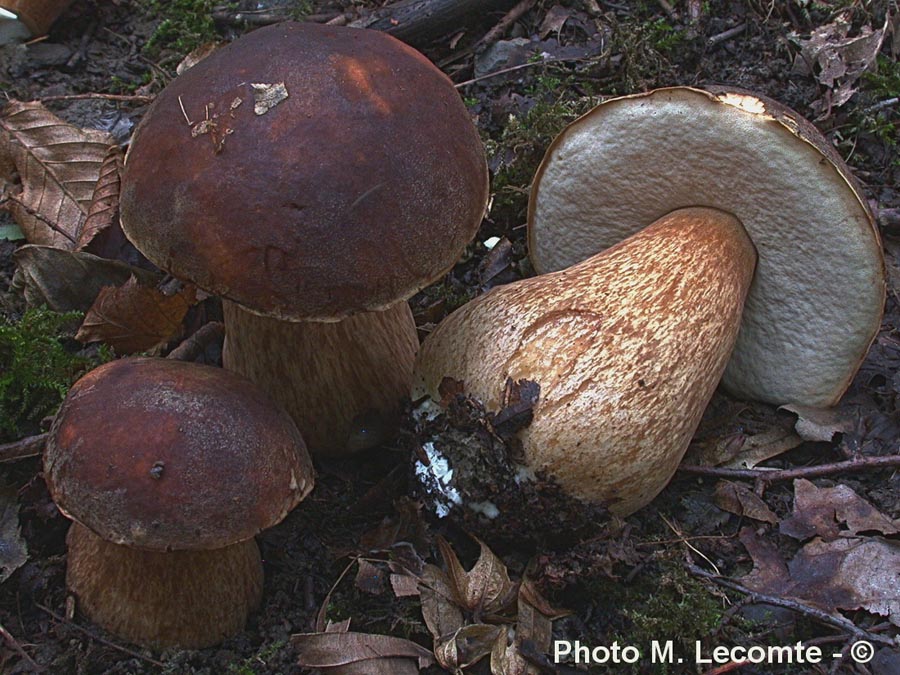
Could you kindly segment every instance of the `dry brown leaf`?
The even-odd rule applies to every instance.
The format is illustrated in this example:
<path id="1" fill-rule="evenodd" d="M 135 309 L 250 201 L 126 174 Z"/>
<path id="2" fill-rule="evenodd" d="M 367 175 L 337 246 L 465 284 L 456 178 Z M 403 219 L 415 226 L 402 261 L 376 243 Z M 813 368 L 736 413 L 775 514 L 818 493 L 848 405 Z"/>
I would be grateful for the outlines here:
<path id="1" fill-rule="evenodd" d="M 841 536 L 856 535 L 865 532 L 877 532 L 884 535 L 890 535 L 900 533 L 900 523 L 883 514 L 846 485 L 839 485 L 828 488 L 819 488 L 806 479 L 799 479 L 794 482 L 794 503 L 792 515 L 784 520 L 780 526 L 781 533 L 802 541 L 817 536 L 828 542 Z"/>
<path id="2" fill-rule="evenodd" d="M 516 599 L 517 585 L 510 581 L 506 565 L 481 541 L 476 539 L 481 547 L 480 555 L 472 569 L 466 572 L 448 543 L 440 538 L 439 547 L 443 558 L 448 569 L 447 573 L 456 601 L 463 609 L 487 615 L 499 614 L 508 609 Z"/>
<path id="3" fill-rule="evenodd" d="M 546 39 L 549 34 L 559 32 L 571 15 L 572 10 L 557 4 L 550 8 L 547 12 L 543 20 L 539 29 L 539 33 L 541 40 Z"/>
<path id="4" fill-rule="evenodd" d="M 413 675 L 434 663 L 434 656 L 430 651 L 411 641 L 391 636 L 349 632 L 325 632 L 292 635 L 291 642 L 299 653 L 298 663 L 301 667 L 321 669 L 326 675 Z"/>
<path id="5" fill-rule="evenodd" d="M 22 189 L 10 202 L 10 211 L 22 229 L 29 243 L 52 246 L 70 250 L 76 246 L 91 203 L 93 191 L 109 146 L 114 145 L 113 137 L 103 132 L 81 129 L 66 123 L 45 109 L 41 104 L 12 101 L 0 110 L 0 136 L 6 136 L 5 143 L 21 179 Z"/>
<path id="6" fill-rule="evenodd" d="M 802 440 L 791 428 L 777 426 L 756 434 L 735 433 L 710 441 L 692 443 L 685 457 L 686 463 L 704 466 L 720 466 L 728 468 L 752 468 L 764 461 L 794 448 L 801 444 Z"/>
<path id="7" fill-rule="evenodd" d="M 460 628 L 449 637 L 435 644 L 434 654 L 440 666 L 454 673 L 471 666 L 490 655 L 499 636 L 506 633 L 506 626 L 482 624 L 470 624 Z"/>
<path id="8" fill-rule="evenodd" d="M 219 42 L 207 42 L 194 49 L 183 58 L 176 67 L 176 74 L 181 75 L 192 67 L 196 65 L 211 54 L 223 44 Z"/>
<path id="9" fill-rule="evenodd" d="M 13 287 L 22 291 L 28 305 L 33 308 L 45 305 L 58 312 L 75 311 L 88 311 L 104 286 L 122 286 L 133 274 L 145 285 L 156 285 L 161 275 L 138 269 L 121 262 L 102 258 L 86 252 L 65 250 L 48 246 L 25 245 L 16 250 L 14 257 L 17 267 L 13 281 Z"/>
<path id="10" fill-rule="evenodd" d="M 743 528 L 739 537 L 753 559 L 754 570 L 740 580 L 745 586 L 761 593 L 792 598 L 835 614 L 839 609 L 850 610 L 863 609 L 888 618 L 894 625 L 900 625 L 900 588 L 897 583 L 898 570 L 900 570 L 900 545 L 896 542 L 874 537 L 855 537 L 841 538 L 828 542 L 816 537 L 801 549 L 788 564 L 784 563 L 774 544 L 761 538 L 749 528 Z"/>
<path id="11" fill-rule="evenodd" d="M 0 583 L 6 580 L 12 573 L 26 562 L 28 557 L 27 545 L 20 532 L 19 511 L 17 491 L 13 488 L 5 487 L 0 489 Z"/>
<path id="12" fill-rule="evenodd" d="M 120 354 L 130 354 L 154 349 L 174 337 L 181 327 L 181 322 L 189 308 L 196 301 L 196 289 L 192 286 L 184 286 L 179 292 L 172 295 L 165 295 L 155 286 L 141 285 L 136 277 L 131 276 L 121 287 L 104 287 L 87 313 L 75 337 L 82 342 L 103 342 L 111 346 Z"/>
<path id="13" fill-rule="evenodd" d="M 422 613 L 427 627 L 432 635 L 436 644 L 461 628 L 465 622 L 462 612 L 456 601 L 455 594 L 448 576 L 437 565 L 425 565 L 419 584 L 419 589 Z"/>
<path id="14" fill-rule="evenodd" d="M 720 481 L 716 486 L 714 498 L 717 506 L 728 512 L 753 519 L 774 524 L 778 522 L 777 517 L 759 496 L 744 486 L 730 481 Z"/>
<path id="15" fill-rule="evenodd" d="M 406 574 L 400 574 L 394 573 L 390 575 L 390 581 L 395 597 L 399 598 L 416 596 L 420 595 L 419 583 L 416 577 Z"/>
<path id="16" fill-rule="evenodd" d="M 359 590 L 372 595 L 380 595 L 385 591 L 387 579 L 386 580 L 387 573 L 379 567 L 364 559 L 360 558 L 358 561 L 358 569 L 355 581 L 355 585 Z"/>
<path id="17" fill-rule="evenodd" d="M 796 404 L 788 404 L 780 407 L 799 416 L 794 426 L 799 436 L 805 441 L 820 442 L 830 442 L 836 434 L 852 430 L 852 421 L 846 411 L 833 408 L 818 408 Z"/>
<path id="18" fill-rule="evenodd" d="M 97 181 L 92 192 L 91 200 L 87 215 L 75 246 L 75 250 L 84 250 L 101 233 L 117 223 L 119 210 L 120 180 L 123 167 L 123 153 L 118 146 L 113 145 L 109 147 L 102 163 Z"/>

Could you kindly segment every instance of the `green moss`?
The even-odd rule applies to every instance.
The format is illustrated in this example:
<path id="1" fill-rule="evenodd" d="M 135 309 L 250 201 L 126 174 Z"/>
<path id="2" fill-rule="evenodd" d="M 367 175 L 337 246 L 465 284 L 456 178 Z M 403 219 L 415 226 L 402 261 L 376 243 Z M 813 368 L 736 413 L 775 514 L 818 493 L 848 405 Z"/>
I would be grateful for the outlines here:
<path id="1" fill-rule="evenodd" d="M 19 321 L 14 323 L 0 318 L 0 442 L 7 442 L 28 434 L 36 433 L 43 418 L 54 413 L 71 385 L 82 373 L 96 365 L 96 361 L 73 353 L 63 343 L 72 337 L 82 315 L 76 312 L 60 314 L 46 309 L 34 309 L 26 312 Z M 104 354 L 100 360 L 108 360 L 109 354 Z"/>
<path id="2" fill-rule="evenodd" d="M 661 663 L 649 664 L 650 644 L 672 640 L 674 658 L 683 657 L 687 663 L 697 640 L 707 644 L 722 622 L 725 610 L 721 599 L 712 594 L 703 584 L 688 574 L 680 564 L 662 560 L 657 568 L 647 568 L 631 585 L 604 578 L 595 579 L 591 585 L 590 596 L 601 599 L 598 609 L 610 617 L 608 638 L 604 644 L 636 645 L 644 656 L 639 663 L 628 666 L 621 663 L 608 672 L 625 673 L 652 673 L 656 675 L 684 672 L 683 668 Z"/>
<path id="3" fill-rule="evenodd" d="M 485 144 L 488 155 L 494 157 L 494 164 L 497 168 L 492 182 L 494 195 L 491 213 L 494 220 L 509 220 L 514 226 L 524 219 L 531 182 L 543 156 L 551 142 L 566 126 L 595 105 L 597 101 L 589 96 L 577 96 L 568 92 L 567 81 L 556 76 L 546 74 L 538 77 L 529 92 L 537 101 L 525 115 L 509 117 L 498 139 L 488 139 Z"/>
<path id="4" fill-rule="evenodd" d="M 215 40 L 217 35 L 212 16 L 212 8 L 218 4 L 212 0 L 145 0 L 145 6 L 149 14 L 163 18 L 143 48 L 146 55 L 153 57 L 158 56 L 161 50 L 167 48 L 182 54 L 186 54 L 203 44 Z"/>
<path id="5" fill-rule="evenodd" d="M 263 646 L 256 654 L 243 660 L 242 662 L 235 664 L 230 664 L 227 671 L 228 675 L 257 675 L 256 667 L 261 667 L 265 670 L 268 661 L 280 651 L 287 647 L 286 641 L 278 641 L 271 644 Z"/>

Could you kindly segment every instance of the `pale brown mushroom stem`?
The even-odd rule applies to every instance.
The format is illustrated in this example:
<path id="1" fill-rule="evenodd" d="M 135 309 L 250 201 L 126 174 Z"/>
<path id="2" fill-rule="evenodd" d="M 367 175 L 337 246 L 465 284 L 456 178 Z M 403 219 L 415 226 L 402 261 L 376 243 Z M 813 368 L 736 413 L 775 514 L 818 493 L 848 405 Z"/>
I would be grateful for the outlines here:
<path id="1" fill-rule="evenodd" d="M 223 301 L 226 337 L 223 359 L 225 368 L 240 373 L 260 386 L 293 417 L 311 452 L 326 455 L 348 454 L 378 444 L 397 420 L 401 399 L 409 394 L 418 342 L 414 320 L 407 302 L 399 302 L 382 311 L 358 313 L 338 322 L 290 322 L 256 315 L 229 301 Z"/>
<path id="2" fill-rule="evenodd" d="M 73 521 L 68 534 L 67 586 L 76 597 L 78 610 L 94 622 L 112 633 L 133 643 L 161 648 L 199 649 L 213 645 L 242 630 L 250 613 L 258 607 L 262 598 L 263 572 L 258 546 L 253 538 L 220 549 L 164 552 L 147 551 L 107 542 L 79 523 Z"/>
<path id="3" fill-rule="evenodd" d="M 489 410 L 500 409 L 507 379 L 536 381 L 541 387 L 531 424 L 519 432 L 528 466 L 551 477 L 571 496 L 608 506 L 615 514 L 626 515 L 649 503 L 671 478 L 720 379 L 737 338 L 744 302 L 755 271 L 756 251 L 741 223 L 732 215 L 709 207 L 676 210 L 619 244 L 572 267 L 500 287 L 470 303 L 445 319 L 423 344 L 416 366 L 421 391 L 439 400 L 438 387 L 445 376 L 462 382 L 467 393 L 483 401 Z"/>

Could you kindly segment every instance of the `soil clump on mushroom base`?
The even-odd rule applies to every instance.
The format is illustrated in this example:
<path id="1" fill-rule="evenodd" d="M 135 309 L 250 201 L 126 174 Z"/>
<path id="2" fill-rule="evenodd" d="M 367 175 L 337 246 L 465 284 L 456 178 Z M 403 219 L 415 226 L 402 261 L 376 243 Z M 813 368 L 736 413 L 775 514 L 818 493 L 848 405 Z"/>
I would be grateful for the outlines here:
<path id="1" fill-rule="evenodd" d="M 605 95 L 636 93 L 667 85 L 731 84 L 770 96 L 814 120 L 864 183 L 866 197 L 877 205 L 891 267 L 896 265 L 900 176 L 895 162 L 897 105 L 871 109 L 899 95 L 889 84 L 897 73 L 888 36 L 882 51 L 883 67 L 857 81 L 858 93 L 841 107 L 817 106 L 826 88 L 796 60 L 801 42 L 841 17 L 822 3 L 750 3 L 719 0 L 709 3 L 597 3 L 599 15 L 564 4 L 551 15 L 551 3 L 536 5 L 513 25 L 491 57 L 496 69 L 527 62 L 531 55 L 543 52 L 573 61 L 534 64 L 459 89 L 487 142 L 495 205 L 463 261 L 448 276 L 416 297 L 411 304 L 422 337 L 453 309 L 492 286 L 530 275 L 524 239 L 527 186 L 552 136 Z M 355 566 L 336 584 L 354 555 L 381 560 L 397 553 L 396 541 L 410 542 L 428 560 L 436 561 L 435 535 L 447 536 L 469 566 L 479 550 L 445 519 L 435 519 L 409 498 L 409 438 L 404 431 L 363 460 L 321 462 L 317 489 L 286 520 L 259 538 L 266 575 L 262 606 L 243 633 L 217 647 L 196 652 L 135 653 L 80 617 L 66 620 L 65 541 L 68 523 L 51 505 L 36 458 L 0 465 L 3 484 L 13 488 L 29 559 L 0 585 L 0 622 L 29 656 L 52 673 L 304 674 L 289 635 L 312 629 L 321 606 L 328 620 L 352 619 L 352 630 L 404 636 L 430 646 L 418 599 L 359 590 Z M 788 559 L 799 544 L 766 525 L 726 512 L 716 504 L 716 479 L 679 474 L 649 507 L 621 522 L 612 521 L 570 550 L 533 554 L 533 545 L 512 541 L 497 548 L 513 575 L 530 569 L 555 603 L 574 612 L 555 626 L 558 635 L 588 644 L 629 644 L 649 638 L 699 638 L 711 646 L 739 643 L 761 633 L 771 645 L 815 638 L 833 639 L 837 632 L 798 616 L 772 611 L 755 624 L 745 622 L 743 609 L 728 613 L 742 598 L 693 579 L 681 567 L 686 555 L 699 564 L 707 557 L 724 574 L 738 578 L 752 567 L 737 534 L 743 525 L 769 528 L 769 540 Z M 8 96 L 24 100 L 91 92 L 137 95 L 158 93 L 186 52 L 207 39 L 229 39 L 250 29 L 232 16 L 255 6 L 248 2 L 216 22 L 210 16 L 211 2 L 152 3 L 78 0 L 42 43 L 0 50 L 0 83 Z M 764 465 L 775 468 L 794 468 L 839 461 L 855 452 L 869 458 L 897 451 L 900 352 L 893 333 L 900 327 L 896 290 L 889 290 L 884 325 L 841 408 L 852 420 L 833 441 L 806 443 Z M 741 445 L 794 424 L 795 416 L 764 405 L 750 405 L 717 395 L 694 441 L 700 448 Z M 109 130 L 124 143 L 143 113 L 142 104 L 91 98 L 46 102 L 47 107 L 73 124 Z M 817 486 L 847 485 L 889 517 L 900 517 L 900 473 L 881 470 L 818 478 Z M 417 46 L 460 83 L 473 77 L 471 56 L 454 59 L 495 24 L 503 10 L 469 26 L 461 39 L 437 38 Z M 9 290 L 15 246 L 0 241 L 0 291 L 5 296 L 2 313 L 13 321 L 22 313 L 21 292 Z M 768 486 L 763 500 L 779 519 L 790 515 L 794 498 L 790 482 Z M 850 8 L 851 35 L 883 27 L 883 11 Z M 29 663 L 6 641 L 0 647 L 0 671 L 28 673 Z M 377 4 L 315 1 L 305 5 L 311 14 L 329 14 Z M 868 628 L 878 622 L 860 611 L 853 618 Z M 745 673 L 772 673 L 768 666 L 744 667 Z M 688 9 L 702 4 L 701 17 L 692 22 Z M 671 667 L 672 674 L 694 672 L 687 664 Z M 272 2 L 265 9 L 278 11 L 289 3 Z M 483 244 L 493 236 L 502 240 L 490 249 Z"/>

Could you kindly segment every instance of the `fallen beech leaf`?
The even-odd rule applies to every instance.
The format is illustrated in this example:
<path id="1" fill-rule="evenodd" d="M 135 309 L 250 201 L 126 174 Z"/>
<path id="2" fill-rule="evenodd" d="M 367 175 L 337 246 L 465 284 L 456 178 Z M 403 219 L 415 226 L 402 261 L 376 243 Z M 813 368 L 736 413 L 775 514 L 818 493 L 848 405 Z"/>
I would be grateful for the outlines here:
<path id="1" fill-rule="evenodd" d="M 886 535 L 897 534 L 900 530 L 900 523 L 883 514 L 846 485 L 839 485 L 829 488 L 819 488 L 806 479 L 799 479 L 794 482 L 794 500 L 793 513 L 780 524 L 781 533 L 802 541 L 817 535 L 827 542 L 846 535 L 856 535 L 863 532 L 876 532 Z"/>
<path id="2" fill-rule="evenodd" d="M 17 494 L 15 489 L 3 487 L 0 491 L 0 583 L 4 582 L 17 569 L 26 562 L 28 556 L 26 543 L 21 537 L 19 524 Z"/>
<path id="3" fill-rule="evenodd" d="M 122 286 L 133 274 L 145 285 L 154 285 L 160 280 L 161 275 L 138 269 L 121 262 L 105 259 L 85 252 L 71 251 L 46 246 L 26 245 L 16 250 L 14 257 L 17 267 L 12 286 L 23 291 L 27 304 L 31 307 L 46 305 L 57 312 L 76 311 L 88 311 L 104 286 Z"/>
<path id="4" fill-rule="evenodd" d="M 759 463 L 799 446 L 803 440 L 791 428 L 777 427 L 752 435 L 742 433 L 732 434 L 718 439 L 713 443 L 692 443 L 685 462 L 703 466 L 721 466 L 727 468 L 755 468 Z"/>
<path id="5" fill-rule="evenodd" d="M 863 609 L 887 618 L 896 626 L 900 626 L 900 585 L 897 578 L 900 573 L 900 544 L 873 536 L 872 538 L 843 538 L 828 542 L 816 538 L 801 549 L 789 565 L 792 585 L 789 591 L 792 596 L 805 599 L 830 611 Z"/>
<path id="6" fill-rule="evenodd" d="M 121 287 L 104 287 L 87 313 L 75 337 L 80 342 L 103 342 L 111 346 L 121 355 L 150 350 L 161 345 L 175 336 L 187 311 L 197 298 L 194 286 L 185 286 L 177 293 L 166 296 L 155 286 L 143 286 L 133 274 Z"/>
<path id="7" fill-rule="evenodd" d="M 478 662 L 491 653 L 499 636 L 506 633 L 506 626 L 482 624 L 470 624 L 460 628 L 449 637 L 442 640 L 435 645 L 434 654 L 440 666 L 453 672 L 457 672 Z"/>
<path id="8" fill-rule="evenodd" d="M 407 574 L 398 574 L 394 573 L 390 575 L 390 581 L 395 597 L 400 598 L 420 595 L 420 591 L 418 581 L 415 577 Z"/>
<path id="9" fill-rule="evenodd" d="M 176 74 L 180 75 L 204 59 L 221 46 L 221 43 L 213 41 L 205 43 L 194 49 L 183 58 L 176 67 Z"/>
<path id="10" fill-rule="evenodd" d="M 12 101 L 0 109 L 0 135 L 8 137 L 5 144 L 21 178 L 22 192 L 11 199 L 9 208 L 30 243 L 53 246 L 70 250 L 75 248 L 90 207 L 93 190 L 100 174 L 100 169 L 108 149 L 115 142 L 110 135 L 100 131 L 80 129 L 64 122 L 44 108 L 41 104 Z"/>
<path id="11" fill-rule="evenodd" d="M 745 586 L 760 593 L 793 598 L 835 614 L 841 609 L 848 610 L 863 609 L 888 618 L 894 625 L 900 625 L 900 589 L 897 579 L 900 568 L 900 545 L 896 542 L 875 537 L 847 537 L 828 542 L 815 538 L 801 549 L 788 564 L 784 563 L 774 544 L 761 538 L 749 528 L 744 528 L 739 536 L 754 562 L 754 570 L 740 580 Z"/>
<path id="12" fill-rule="evenodd" d="M 125 236 L 119 221 L 119 201 L 121 177 L 123 169 L 123 155 L 119 146 L 111 146 L 101 168 L 100 175 L 94 189 L 87 217 L 80 234 L 76 249 L 112 260 L 119 260 L 128 264 L 146 269 L 156 269 L 134 246 Z"/>
<path id="13" fill-rule="evenodd" d="M 547 11 L 539 29 L 539 33 L 541 40 L 545 40 L 550 33 L 559 32 L 571 15 L 571 10 L 560 5 L 555 5 Z"/>
<path id="14" fill-rule="evenodd" d="M 850 431 L 853 424 L 845 412 L 832 408 L 818 408 L 796 404 L 788 404 L 780 407 L 799 416 L 794 428 L 804 441 L 823 442 L 830 442 L 836 434 Z"/>
<path id="15" fill-rule="evenodd" d="M 481 547 L 480 556 L 471 570 L 466 572 L 446 540 L 439 539 L 439 548 L 448 568 L 447 574 L 456 600 L 462 608 L 472 612 L 477 611 L 488 615 L 500 613 L 509 608 L 516 598 L 517 585 L 511 582 L 505 564 L 481 541 L 476 539 Z"/>
<path id="16" fill-rule="evenodd" d="M 778 519 L 761 498 L 746 487 L 730 481 L 720 481 L 716 486 L 714 499 L 717 505 L 724 510 L 734 514 L 773 524 L 777 523 Z"/>
<path id="17" fill-rule="evenodd" d="M 455 600 L 455 594 L 448 576 L 437 565 L 425 565 L 419 584 L 419 590 L 422 612 L 426 625 L 436 644 L 458 631 L 465 623 L 462 612 Z"/>
<path id="18" fill-rule="evenodd" d="M 293 635 L 290 640 L 299 653 L 298 663 L 302 667 L 320 669 L 328 675 L 413 675 L 434 663 L 434 656 L 430 651 L 411 641 L 391 636 L 349 632 L 325 632 Z"/>

